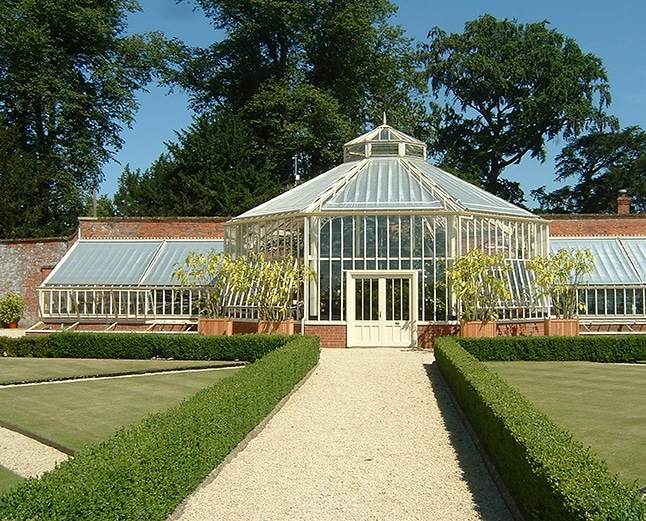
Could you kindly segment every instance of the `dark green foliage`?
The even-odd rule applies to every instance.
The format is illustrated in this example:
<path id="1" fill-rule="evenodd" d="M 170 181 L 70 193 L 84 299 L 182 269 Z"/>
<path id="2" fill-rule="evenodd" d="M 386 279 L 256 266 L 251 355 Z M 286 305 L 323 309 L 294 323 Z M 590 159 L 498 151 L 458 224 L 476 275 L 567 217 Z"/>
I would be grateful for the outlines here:
<path id="1" fill-rule="evenodd" d="M 129 334 L 76 333 L 64 332 L 41 337 L 24 337 L 16 338 L 0 337 L 0 352 L 8 356 L 27 357 L 71 358 L 136 359 L 164 358 L 184 360 L 217 360 L 230 361 L 235 360 L 254 361 L 287 342 L 290 337 L 279 335 L 261 335 L 208 336 L 196 335 Z"/>
<path id="2" fill-rule="evenodd" d="M 281 0 L 233 1 L 195 0 L 196 8 L 201 9 L 219 32 L 209 48 L 193 49 L 172 81 L 187 91 L 197 116 L 193 125 L 185 132 L 178 134 L 179 143 L 169 145 L 169 151 L 143 173 L 126 169 L 120 179 L 115 204 L 122 215 L 236 215 L 292 187 L 294 183 L 295 158 L 300 179 L 307 180 L 342 162 L 342 145 L 381 121 L 385 111 L 391 124 L 422 139 L 427 137 L 425 98 L 427 83 L 418 75 L 415 49 L 401 28 L 389 23 L 397 8 L 390 0 L 356 0 L 338 1 Z"/>
<path id="3" fill-rule="evenodd" d="M 114 197 L 115 206 L 120 215 L 132 216 L 200 216 L 209 215 L 230 216 L 237 215 L 279 193 L 277 185 L 268 172 L 266 159 L 257 152 L 264 145 L 257 142 L 248 124 L 238 117 L 224 113 L 196 118 L 187 130 L 177 133 L 178 143 L 168 143 L 168 153 L 161 156 L 144 172 L 131 170 L 127 165 L 119 180 L 119 187 Z"/>
<path id="4" fill-rule="evenodd" d="M 640 213 L 646 211 L 646 132 L 640 127 L 635 126 L 614 132 L 595 131 L 569 142 L 557 157 L 557 181 L 574 182 L 552 192 L 546 192 L 545 186 L 531 192 L 538 201 L 542 211 L 553 213 L 616 213 L 616 198 L 622 189 L 632 196 L 631 211 Z"/>
<path id="5" fill-rule="evenodd" d="M 152 79 L 154 71 L 162 68 L 177 46 L 163 39 L 159 34 L 125 35 L 127 15 L 139 9 L 138 2 L 130 0 L 73 0 L 59 1 L 5 0 L 0 5 L 0 204 L 0 238 L 60 236 L 71 233 L 77 224 L 77 218 L 83 210 L 83 200 L 103 179 L 101 168 L 121 146 L 120 130 L 132 122 L 137 105 L 135 93 Z"/>
<path id="6" fill-rule="evenodd" d="M 438 96 L 438 102 L 432 105 L 436 120 L 435 151 L 442 156 L 443 163 L 458 170 L 467 177 L 477 177 L 486 190 L 514 202 L 522 202 L 524 194 L 517 183 L 500 178 L 503 170 L 510 165 L 519 163 L 526 155 L 544 162 L 546 155 L 546 142 L 561 136 L 566 138 L 579 135 L 586 127 L 616 122 L 602 112 L 611 100 L 606 72 L 600 58 L 582 51 L 574 40 L 548 28 L 548 21 L 520 24 L 513 20 L 499 20 L 488 14 L 465 24 L 464 32 L 449 34 L 437 27 L 429 33 L 430 42 L 422 47 L 421 52 L 432 91 Z"/>
<path id="7" fill-rule="evenodd" d="M 287 344 L 267 354 L 263 358 L 168 410 L 151 416 L 136 426 L 120 431 L 110 440 L 77 453 L 74 458 L 38 481 L 30 480 L 0 499 L 0 518 L 16 520 L 125 520 L 142 521 L 165 520 L 177 506 L 232 450 L 319 361 L 319 343 L 317 337 L 292 337 Z"/>
<path id="8" fill-rule="evenodd" d="M 0 336 L 0 353 L 2 356 L 19 357 L 34 357 L 39 358 L 48 356 L 48 338 L 44 336 L 40 337 L 35 337 L 27 336 L 15 338 Z"/>
<path id="9" fill-rule="evenodd" d="M 543 336 L 480 338 L 460 338 L 460 345 L 480 361 L 576 361 L 609 362 L 634 362 L 640 360 L 646 360 L 646 338 L 642 335 L 623 335 L 619 336 L 547 337 Z"/>
<path id="10" fill-rule="evenodd" d="M 600 462 L 584 446 L 537 409 L 519 392 L 461 347 L 463 339 L 443 338 L 436 342 L 435 355 L 438 366 L 509 488 L 529 520 L 551 521 L 602 520 L 643 521 L 646 516 L 646 508 L 636 490 L 630 489 L 609 473 L 604 463 Z"/>

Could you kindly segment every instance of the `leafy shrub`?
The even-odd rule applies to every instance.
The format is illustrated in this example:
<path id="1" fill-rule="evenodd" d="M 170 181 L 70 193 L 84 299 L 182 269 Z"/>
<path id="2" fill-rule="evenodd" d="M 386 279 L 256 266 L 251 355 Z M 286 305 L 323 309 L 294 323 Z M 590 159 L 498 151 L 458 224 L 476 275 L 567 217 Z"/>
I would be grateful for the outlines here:
<path id="1" fill-rule="evenodd" d="M 519 392 L 461 347 L 463 339 L 443 338 L 436 341 L 435 354 L 438 365 L 447 382 L 492 458 L 501 475 L 529 520 L 571 521 L 582 520 L 604 520 L 643 521 L 646 509 L 637 492 L 623 485 L 616 476 L 611 476 L 605 464 L 599 461 L 584 446 L 537 409 Z"/>
<path id="2" fill-rule="evenodd" d="M 577 337 L 537 336 L 515 337 L 477 338 L 460 338 L 460 345 L 479 360 L 484 361 L 582 361 L 605 362 L 634 362 L 640 360 L 646 360 L 646 335 L 622 335 L 620 336 L 585 336 Z"/>
<path id="3" fill-rule="evenodd" d="M 3 356 L 20 357 L 47 357 L 48 350 L 47 341 L 47 337 L 16 337 L 16 338 L 0 336 L 0 352 Z"/>
<path id="4" fill-rule="evenodd" d="M 254 361 L 287 342 L 290 337 L 282 335 L 236 335 L 227 337 L 192 335 L 138 334 L 134 333 L 126 334 L 84 333 L 63 332 L 41 337 L 22 337 L 16 338 L 0 337 L 0 350 L 8 356 L 66 358 L 135 359 L 149 359 L 153 357 L 192 360 L 237 360 Z"/>
<path id="5" fill-rule="evenodd" d="M 166 411 L 150 416 L 137 426 L 122 430 L 109 440 L 80 452 L 53 472 L 45 474 L 39 481 L 29 480 L 8 494 L 0 497 L 0 510 L 3 519 L 22 520 L 32 519 L 65 520 L 75 519 L 108 520 L 165 520 L 182 500 L 194 490 L 199 484 L 317 363 L 319 358 L 319 343 L 317 337 L 293 337 L 287 344 L 267 354 L 261 359 Z M 246 340 L 265 342 L 264 338 L 255 336 Z"/>

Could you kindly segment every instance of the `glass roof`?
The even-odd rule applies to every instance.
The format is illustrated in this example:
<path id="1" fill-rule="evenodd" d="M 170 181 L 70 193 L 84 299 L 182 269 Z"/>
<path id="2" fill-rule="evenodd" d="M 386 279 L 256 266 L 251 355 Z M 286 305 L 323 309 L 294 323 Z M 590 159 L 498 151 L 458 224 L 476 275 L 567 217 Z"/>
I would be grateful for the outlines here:
<path id="1" fill-rule="evenodd" d="M 231 220 L 257 219 L 283 214 L 352 211 L 407 209 L 442 212 L 485 213 L 507 216 L 540 219 L 535 215 L 432 165 L 426 161 L 426 144 L 385 124 L 345 144 L 344 151 L 346 162 Z"/>
<path id="2" fill-rule="evenodd" d="M 646 282 L 646 238 L 637 239 L 620 237 L 614 238 L 588 238 L 570 237 L 564 238 L 560 237 L 556 238 L 551 237 L 549 241 L 551 253 L 563 248 L 569 251 L 580 249 L 590 249 L 595 259 L 595 267 L 593 272 L 587 279 L 587 283 L 594 285 L 606 285 L 610 286 L 623 285 L 638 285 Z"/>
<path id="3" fill-rule="evenodd" d="M 183 262 L 189 251 L 204 252 L 213 249 L 217 252 L 223 251 L 223 240 L 80 240 L 75 243 L 43 283 L 43 286 L 77 286 L 89 285 L 122 286 L 157 285 L 161 286 L 178 285 L 178 281 L 171 279 L 176 262 Z"/>
<path id="4" fill-rule="evenodd" d="M 401 162 L 375 158 L 369 162 L 365 162 L 343 187 L 326 199 L 321 206 L 322 209 L 348 209 L 369 208 L 398 209 L 408 208 L 445 209 L 443 202 L 435 196 L 419 175 L 416 175 Z"/>

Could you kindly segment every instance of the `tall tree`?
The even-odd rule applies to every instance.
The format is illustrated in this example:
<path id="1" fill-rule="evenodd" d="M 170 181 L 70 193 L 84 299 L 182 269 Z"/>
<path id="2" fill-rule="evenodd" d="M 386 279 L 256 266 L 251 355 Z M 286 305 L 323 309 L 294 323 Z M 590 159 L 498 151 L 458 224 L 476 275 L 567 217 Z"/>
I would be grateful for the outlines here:
<path id="1" fill-rule="evenodd" d="M 176 81 L 191 94 L 193 106 L 199 114 L 211 114 L 223 111 L 234 113 L 248 123 L 253 133 L 265 146 L 268 154 L 267 161 L 276 180 L 284 182 L 290 177 L 294 156 L 300 156 L 304 177 L 316 175 L 336 164 L 342 156 L 341 144 L 355 136 L 368 125 L 381 121 L 383 112 L 387 112 L 389 120 L 410 131 L 413 120 L 419 125 L 424 113 L 422 98 L 425 85 L 415 72 L 415 53 L 410 40 L 404 38 L 402 29 L 387 22 L 397 8 L 388 0 L 195 0 L 206 15 L 213 19 L 213 27 L 224 32 L 225 37 L 208 48 L 194 50 L 192 58 L 186 62 Z"/>
<path id="2" fill-rule="evenodd" d="M 432 90 L 438 100 L 432 104 L 436 123 L 436 138 L 434 149 L 444 163 L 473 178 L 478 178 L 485 189 L 515 202 L 521 202 L 524 196 L 518 185 L 501 178 L 502 171 L 509 165 L 519 163 L 527 155 L 542 162 L 546 159 L 546 142 L 560 136 L 568 138 L 578 135 L 587 128 L 616 124 L 603 112 L 610 102 L 608 79 L 600 58 L 583 52 L 574 40 L 548 28 L 548 22 L 521 24 L 508 20 L 498 20 L 489 14 L 467 23 L 462 34 L 449 34 L 436 27 L 429 32 L 430 42 L 421 46 L 421 55 Z"/>
<path id="3" fill-rule="evenodd" d="M 23 203 L 12 205 L 13 215 L 2 220 L 0 231 L 3 237 L 26 237 L 67 234 L 74 228 L 85 197 L 104 179 L 100 168 L 121 146 L 120 129 L 131 122 L 136 108 L 135 91 L 150 81 L 155 67 L 161 64 L 168 47 L 160 35 L 124 36 L 127 13 L 139 8 L 136 0 L 5 0 L 0 6 L 0 127 L 5 131 L 2 145 L 13 166 L 19 163 L 23 174 L 21 183 L 8 182 L 15 172 L 8 169 L 0 170 L 0 181 L 9 191 L 3 196 Z"/>
<path id="4" fill-rule="evenodd" d="M 233 216 L 264 201 L 267 196 L 277 195 L 279 187 L 267 174 L 262 155 L 258 153 L 259 146 L 245 123 L 234 116 L 222 114 L 217 119 L 199 118 L 185 131 L 178 133 L 178 143 L 168 143 L 168 153 L 161 156 L 150 168 L 143 172 L 126 167 L 119 180 L 119 187 L 114 198 L 116 210 L 120 215 L 135 216 L 202 216 L 206 215 Z"/>
<path id="5" fill-rule="evenodd" d="M 539 203 L 541 211 L 553 213 L 614 213 L 616 209 L 616 200 L 623 190 L 632 196 L 632 211 L 642 212 L 646 211 L 646 146 L 646 131 L 636 125 L 616 132 L 593 132 L 575 139 L 564 148 L 557 158 L 557 181 L 564 181 L 574 179 L 575 183 L 548 193 L 545 186 L 531 192 Z"/>

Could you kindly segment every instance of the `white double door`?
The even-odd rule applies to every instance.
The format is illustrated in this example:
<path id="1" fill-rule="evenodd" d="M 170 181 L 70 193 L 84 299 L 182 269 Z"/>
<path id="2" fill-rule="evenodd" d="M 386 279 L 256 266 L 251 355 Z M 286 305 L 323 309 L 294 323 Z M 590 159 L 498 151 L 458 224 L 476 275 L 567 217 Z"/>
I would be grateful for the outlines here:
<path id="1" fill-rule="evenodd" d="M 399 346 L 403 347 L 416 345 L 417 337 L 417 272 L 411 271 L 347 271 L 347 346 Z"/>

